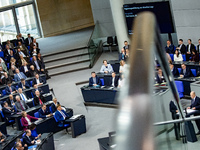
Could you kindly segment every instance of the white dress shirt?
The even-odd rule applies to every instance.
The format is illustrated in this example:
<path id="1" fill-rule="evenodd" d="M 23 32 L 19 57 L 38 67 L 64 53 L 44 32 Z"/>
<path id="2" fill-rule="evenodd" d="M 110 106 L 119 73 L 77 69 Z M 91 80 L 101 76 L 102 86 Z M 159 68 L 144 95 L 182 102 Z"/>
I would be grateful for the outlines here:
<path id="1" fill-rule="evenodd" d="M 174 54 L 174 61 L 183 61 L 183 59 L 182 54 L 179 54 L 178 58 L 176 54 Z"/>

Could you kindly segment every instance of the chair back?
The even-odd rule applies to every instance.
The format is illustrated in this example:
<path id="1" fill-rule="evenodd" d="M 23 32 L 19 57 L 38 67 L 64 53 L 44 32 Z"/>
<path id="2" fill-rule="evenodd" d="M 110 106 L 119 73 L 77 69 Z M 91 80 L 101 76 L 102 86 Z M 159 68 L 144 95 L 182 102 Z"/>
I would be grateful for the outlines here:
<path id="1" fill-rule="evenodd" d="M 113 45 L 113 38 L 114 37 L 110 36 L 108 37 L 107 38 L 107 42 L 109 45 Z"/>
<path id="2" fill-rule="evenodd" d="M 184 94 L 184 89 L 183 82 L 181 81 L 175 81 L 176 87 L 179 94 L 180 99 L 181 98 L 185 96 L 184 95 L 183 92 Z"/>
<path id="3" fill-rule="evenodd" d="M 186 55 L 184 54 L 182 54 L 183 61 L 186 61 Z"/>
<path id="4" fill-rule="evenodd" d="M 39 112 L 35 112 L 34 115 L 36 118 L 39 118 Z"/>
<path id="5" fill-rule="evenodd" d="M 104 79 L 102 78 L 100 79 L 101 85 L 102 86 L 104 86 Z"/>
<path id="6" fill-rule="evenodd" d="M 196 69 L 191 69 L 191 71 L 195 78 L 197 75 Z"/>
<path id="7" fill-rule="evenodd" d="M 7 95 L 6 91 L 4 90 L 6 89 L 2 90 L 2 92 L 4 96 Z"/>
<path id="8" fill-rule="evenodd" d="M 181 71 L 181 68 L 177 68 L 180 75 Z"/>
<path id="9" fill-rule="evenodd" d="M 49 110 L 52 114 L 53 112 L 51 105 L 50 107 L 49 105 Z"/>

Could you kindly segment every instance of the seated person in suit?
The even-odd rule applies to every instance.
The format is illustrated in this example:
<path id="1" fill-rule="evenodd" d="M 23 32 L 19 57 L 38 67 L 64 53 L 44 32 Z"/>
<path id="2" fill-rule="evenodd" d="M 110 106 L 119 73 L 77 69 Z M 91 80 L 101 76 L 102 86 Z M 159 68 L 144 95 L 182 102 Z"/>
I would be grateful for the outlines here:
<path id="1" fill-rule="evenodd" d="M 31 88 L 30 87 L 30 86 L 28 82 L 26 81 L 24 81 L 26 80 L 22 78 L 20 83 L 18 83 L 18 87 L 23 89 L 23 90 Z"/>
<path id="2" fill-rule="evenodd" d="M 27 144 L 27 146 L 35 145 L 36 143 L 35 138 L 31 136 L 31 132 L 28 128 L 25 132 L 26 134 L 23 138 L 24 145 L 25 144 Z M 37 142 L 40 142 L 40 140 L 37 140 Z"/>
<path id="3" fill-rule="evenodd" d="M 0 58 L 0 68 L 1 66 L 0 71 L 2 73 L 7 72 L 8 74 L 7 67 L 4 61 Z"/>
<path id="4" fill-rule="evenodd" d="M 21 68 L 25 63 L 28 64 L 29 58 L 23 57 L 23 55 L 21 53 L 19 56 L 18 63 L 18 67 Z"/>
<path id="5" fill-rule="evenodd" d="M 9 45 L 6 45 L 6 47 L 4 51 L 4 57 L 6 58 L 10 55 L 10 51 L 12 51 L 12 49 L 10 49 Z"/>
<path id="6" fill-rule="evenodd" d="M 55 113 L 55 117 L 59 123 L 61 127 L 62 126 L 64 126 L 62 125 L 66 122 L 64 121 L 69 118 L 69 116 L 64 110 L 63 111 L 61 106 L 59 103 L 57 106 L 57 111 Z"/>
<path id="7" fill-rule="evenodd" d="M 174 54 L 174 45 L 170 43 L 172 42 L 169 40 L 167 40 L 167 44 L 165 48 L 166 53 L 170 54 Z"/>
<path id="8" fill-rule="evenodd" d="M 94 86 L 95 87 L 100 86 L 100 79 L 97 77 L 95 72 L 91 72 L 91 77 L 89 79 L 89 86 Z"/>
<path id="9" fill-rule="evenodd" d="M 109 85 L 107 86 L 118 87 L 118 83 L 119 77 L 117 76 L 116 75 L 114 71 L 112 74 L 112 76 L 109 81 Z"/>
<path id="10" fill-rule="evenodd" d="M 18 48 L 23 52 L 29 53 L 28 52 L 28 51 L 24 44 L 21 43 L 23 42 L 19 41 L 18 42 L 17 50 Z"/>
<path id="11" fill-rule="evenodd" d="M 37 58 L 38 57 L 34 56 L 33 55 L 31 64 L 34 65 L 34 66 L 40 74 L 40 72 L 43 73 L 44 73 L 44 69 L 40 63 L 37 59 Z"/>
<path id="12" fill-rule="evenodd" d="M 27 78 L 24 74 L 23 72 L 19 72 L 19 69 L 17 68 L 15 69 L 16 75 L 15 73 L 14 78 L 15 82 L 17 82 L 21 80 L 22 78 L 25 79 Z"/>
<path id="13" fill-rule="evenodd" d="M 45 70 L 45 65 L 42 55 L 41 57 L 41 53 L 38 53 L 37 56 L 37 58 L 43 69 L 44 68 Z"/>
<path id="14" fill-rule="evenodd" d="M 103 60 L 103 64 L 100 70 L 100 73 L 112 73 L 113 71 L 113 69 L 111 65 L 109 64 L 107 64 L 107 60 Z"/>
<path id="15" fill-rule="evenodd" d="M 7 102 L 4 102 L 3 105 L 2 111 L 4 115 L 4 117 L 5 117 L 7 121 L 11 119 L 11 117 L 10 116 L 16 113 L 15 112 L 15 111 L 13 107 L 9 107 Z"/>
<path id="16" fill-rule="evenodd" d="M 8 106 L 10 107 L 14 107 L 15 105 L 15 100 L 12 94 L 10 94 L 8 99 L 7 100 Z"/>
<path id="17" fill-rule="evenodd" d="M 29 76 L 29 72 L 30 68 L 27 62 L 24 62 L 21 67 L 20 70 L 22 72 L 27 76 Z"/>
<path id="18" fill-rule="evenodd" d="M 14 49 L 14 47 L 13 43 L 9 42 L 11 41 L 9 40 L 8 39 L 6 45 L 8 45 L 10 49 Z"/>
<path id="19" fill-rule="evenodd" d="M 22 140 L 19 138 L 18 137 L 14 146 L 15 149 L 13 150 L 28 150 L 28 148 L 27 144 L 24 144 L 23 140 Z M 18 148 L 17 149 L 17 147 L 18 147 Z"/>
<path id="20" fill-rule="evenodd" d="M 29 75 L 29 77 L 34 77 L 37 73 L 38 75 L 38 71 L 35 69 L 34 65 L 31 65 L 28 73 Z"/>
<path id="21" fill-rule="evenodd" d="M 2 80 L 2 83 L 7 85 L 8 82 L 12 82 L 13 80 L 13 79 L 9 74 L 8 76 L 7 72 L 4 72 L 4 76 Z"/>
<path id="22" fill-rule="evenodd" d="M 186 54 L 186 60 L 188 61 L 191 56 L 192 52 L 193 49 L 194 51 L 195 47 L 193 43 L 192 45 L 192 40 L 190 39 L 188 39 L 188 44 L 186 48 L 187 53 Z"/>
<path id="23" fill-rule="evenodd" d="M 11 50 L 9 55 L 7 57 L 7 61 L 5 62 L 9 63 L 9 67 L 10 66 L 14 63 L 15 66 L 17 66 L 16 60 L 16 56 L 13 51 L 14 50 Z"/>
<path id="24" fill-rule="evenodd" d="M 42 85 L 46 82 L 38 75 L 40 74 L 36 74 L 34 79 L 33 80 L 33 84 L 37 84 L 38 86 L 41 85 Z"/>
<path id="25" fill-rule="evenodd" d="M 158 72 L 156 76 L 156 79 L 157 83 L 161 83 L 166 82 L 161 69 L 159 67 Z"/>
<path id="26" fill-rule="evenodd" d="M 186 117 L 190 117 L 191 115 L 198 116 L 200 115 L 200 98 L 196 96 L 195 92 L 193 91 L 192 90 L 190 94 L 191 100 L 191 104 L 188 108 L 187 106 L 187 109 L 197 110 L 195 112 L 187 113 Z M 195 120 L 198 130 L 199 130 L 197 134 L 199 134 L 200 132 L 200 119 L 196 120 Z"/>
<path id="27" fill-rule="evenodd" d="M 124 60 L 125 60 L 125 54 L 126 56 L 125 51 L 125 49 L 123 48 L 122 47 L 121 52 L 119 55 L 119 61 Z"/>
<path id="28" fill-rule="evenodd" d="M 11 81 L 10 83 L 9 81 L 5 89 L 5 90 L 8 95 L 11 94 L 13 94 L 17 92 L 16 88 L 13 86 L 12 85 Z"/>
<path id="29" fill-rule="evenodd" d="M 180 77 L 183 78 L 193 77 L 193 75 L 191 71 L 188 67 L 185 67 L 187 66 L 183 63 L 181 66 L 182 68 L 180 73 Z"/>
<path id="30" fill-rule="evenodd" d="M 58 104 L 59 104 L 61 103 L 57 102 L 57 99 L 55 97 L 53 100 L 53 104 L 52 102 L 51 106 L 53 113 L 57 110 L 57 108 Z"/>
<path id="31" fill-rule="evenodd" d="M 174 66 L 171 62 L 169 65 L 169 66 L 172 73 L 174 77 L 178 77 L 179 76 L 179 72 L 177 68 L 175 67 Z"/>
<path id="32" fill-rule="evenodd" d="M 29 107 L 25 102 L 24 100 L 20 100 L 20 97 L 18 95 L 14 98 L 16 98 L 15 106 L 18 112 L 21 112 L 27 110 Z"/>
<path id="33" fill-rule="evenodd" d="M 39 119 L 35 117 L 33 117 L 29 115 L 24 111 L 22 111 L 21 116 L 22 114 L 21 122 L 23 126 L 23 130 L 25 131 L 30 128 L 28 127 L 31 126 L 32 122 L 33 119 L 34 121 Z"/>
<path id="34" fill-rule="evenodd" d="M 186 54 L 186 47 L 183 43 L 183 39 L 179 39 L 179 44 L 177 48 L 175 49 L 178 49 L 181 54 Z"/>
<path id="35" fill-rule="evenodd" d="M 29 57 L 27 52 L 25 51 L 21 51 L 20 47 L 19 49 L 18 47 L 16 55 L 16 59 L 19 60 L 20 59 L 20 55 L 24 56 L 23 57 L 23 58 L 28 59 Z"/>
<path id="36" fill-rule="evenodd" d="M 34 104 L 36 105 L 34 106 L 41 105 L 46 102 L 46 101 L 42 95 L 41 95 L 39 91 L 35 91 Z"/>
<path id="37" fill-rule="evenodd" d="M 199 55 L 195 49 L 193 49 L 192 52 L 192 56 L 190 61 L 195 62 L 199 62 Z"/>
<path id="38" fill-rule="evenodd" d="M 9 74 L 13 79 L 15 74 L 16 74 L 15 71 L 16 67 L 13 65 L 11 65 L 11 68 L 9 70 Z"/>
<path id="39" fill-rule="evenodd" d="M 0 131 L 0 144 L 4 142 L 6 140 L 6 136 Z"/>
<path id="40" fill-rule="evenodd" d="M 175 51 L 174 57 L 174 61 L 183 61 L 182 53 L 181 55 L 178 50 L 177 48 Z"/>
<path id="41" fill-rule="evenodd" d="M 31 56 L 37 56 L 37 55 L 40 51 L 40 49 L 36 47 L 36 46 L 35 44 L 31 50 L 30 49 L 31 53 Z"/>
<path id="42" fill-rule="evenodd" d="M 28 96 L 24 93 L 23 94 L 22 88 L 18 88 L 18 93 L 21 99 L 22 100 L 26 102 L 29 98 L 30 97 L 26 97 Z"/>
<path id="43" fill-rule="evenodd" d="M 42 104 L 41 110 L 40 108 L 38 112 L 39 113 L 39 117 L 44 119 L 45 118 L 51 117 L 52 115 L 47 108 L 45 104 Z"/>
<path id="44" fill-rule="evenodd" d="M 32 43 L 30 43 L 30 49 L 33 48 L 34 44 L 38 49 L 39 47 L 38 43 L 37 43 L 35 38 L 34 38 Z"/>
<path id="45" fill-rule="evenodd" d="M 31 131 L 31 136 L 35 138 L 36 139 L 40 138 L 41 136 L 41 134 L 37 134 L 36 128 L 36 124 L 32 123 L 29 127 L 29 128 Z"/>
<path id="46" fill-rule="evenodd" d="M 39 92 L 41 95 L 44 94 L 44 93 L 41 88 L 39 88 L 37 84 L 34 84 L 32 91 L 32 93 L 35 97 L 35 91 L 39 91 Z"/>
<path id="47" fill-rule="evenodd" d="M 123 60 L 120 61 L 119 73 L 123 73 L 125 70 L 127 66 L 126 62 Z"/>

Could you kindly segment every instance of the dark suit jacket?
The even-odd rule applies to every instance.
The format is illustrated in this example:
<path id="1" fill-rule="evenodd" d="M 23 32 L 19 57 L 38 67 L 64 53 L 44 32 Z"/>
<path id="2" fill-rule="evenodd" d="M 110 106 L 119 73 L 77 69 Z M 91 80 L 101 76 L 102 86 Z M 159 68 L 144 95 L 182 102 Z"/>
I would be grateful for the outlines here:
<path id="1" fill-rule="evenodd" d="M 186 54 L 187 50 L 186 52 L 186 47 L 183 43 L 180 50 L 181 54 Z M 180 47 L 180 45 L 177 46 Z"/>
<path id="2" fill-rule="evenodd" d="M 5 49 L 4 52 L 4 56 L 5 58 L 9 56 L 9 54 L 7 49 Z M 12 50 L 14 49 L 9 49 Z"/>
<path id="3" fill-rule="evenodd" d="M 24 142 L 24 144 L 27 144 L 28 146 L 35 145 L 30 142 L 34 140 L 34 137 L 31 136 L 29 138 L 26 135 L 23 137 L 23 142 Z M 31 138 L 29 139 L 29 138 Z"/>
<path id="4" fill-rule="evenodd" d="M 170 101 L 169 107 L 170 109 L 171 114 L 172 112 L 172 119 L 178 119 L 179 118 L 177 114 L 176 116 L 176 110 L 178 110 L 176 106 L 173 101 Z"/>
<path id="5" fill-rule="evenodd" d="M 31 70 L 31 68 L 28 73 L 29 78 L 30 77 L 34 77 L 36 73 L 37 74 L 40 73 L 36 70 L 38 69 Z"/>
<path id="6" fill-rule="evenodd" d="M 197 51 L 199 54 L 200 50 L 200 45 L 197 45 Z"/>
<path id="7" fill-rule="evenodd" d="M 20 68 L 20 72 L 24 72 L 22 73 L 26 74 L 24 67 L 25 66 L 21 66 Z M 28 71 L 30 68 L 28 64 L 27 67 Z"/>
<path id="8" fill-rule="evenodd" d="M 25 86 L 27 90 L 28 88 L 29 90 L 30 86 L 27 81 L 25 81 Z M 23 86 L 21 82 L 19 84 L 18 82 L 18 86 L 20 89 L 21 87 L 23 91 Z"/>
<path id="9" fill-rule="evenodd" d="M 10 89 L 7 85 L 5 89 L 5 90 L 8 95 L 11 94 Z M 17 90 L 16 89 L 15 87 L 11 85 L 12 92 Z"/>
<path id="10" fill-rule="evenodd" d="M 36 95 L 34 98 L 34 102 L 35 106 L 40 104 L 39 101 L 39 99 Z M 46 101 L 42 95 L 40 95 L 40 98 L 43 103 L 47 102 Z"/>
<path id="11" fill-rule="evenodd" d="M 195 45 L 193 44 L 191 44 L 190 51 L 191 53 L 191 50 L 195 49 Z M 189 46 L 188 44 L 186 50 L 187 48 L 187 53 L 188 51 Z"/>
<path id="12" fill-rule="evenodd" d="M 34 42 L 30 43 L 30 47 L 33 48 L 34 44 L 32 43 Z M 37 48 L 39 48 L 39 46 L 37 42 L 36 43 Z"/>
<path id="13" fill-rule="evenodd" d="M 159 78 L 158 74 L 156 74 L 156 79 L 157 83 L 163 83 L 163 80 L 165 83 L 164 75 L 163 78 Z"/>
<path id="14" fill-rule="evenodd" d="M 184 75 L 184 77 L 184 78 L 193 77 L 193 75 L 191 71 L 188 67 L 186 67 L 186 71 L 185 76 L 183 73 L 183 69 L 181 69 L 181 73 L 179 74 L 183 75 Z"/>
<path id="15" fill-rule="evenodd" d="M 4 107 L 3 106 L 2 111 L 3 113 L 5 118 L 8 120 L 12 119 L 10 117 L 13 113 L 14 115 L 14 112 L 10 111 L 15 109 L 13 108 L 10 110 L 8 109 Z"/>
<path id="16" fill-rule="evenodd" d="M 57 109 L 54 103 L 52 103 L 51 106 L 53 113 L 56 111 L 57 111 Z M 61 104 L 59 102 L 56 103 Z"/>
<path id="17" fill-rule="evenodd" d="M 89 79 L 89 86 L 93 86 L 94 82 L 93 83 L 93 78 L 91 76 Z M 99 85 L 100 85 L 100 80 L 96 75 L 96 84 Z"/>
<path id="18" fill-rule="evenodd" d="M 195 110 L 200 110 L 200 98 L 196 96 L 194 103 L 193 104 L 191 100 L 191 105 L 190 106 L 191 108 L 195 107 L 197 109 Z"/>
<path id="19" fill-rule="evenodd" d="M 43 108 L 39 109 L 38 114 L 39 112 L 39 118 L 46 118 L 46 115 L 49 115 L 50 113 L 47 107 L 45 112 L 41 109 Z"/>
<path id="20" fill-rule="evenodd" d="M 175 67 L 174 66 L 172 73 L 174 77 L 178 77 L 179 76 L 179 72 L 177 68 Z"/>
<path id="21" fill-rule="evenodd" d="M 9 98 L 5 101 L 8 103 L 9 107 L 13 107 L 11 104 L 11 100 Z M 15 98 L 13 97 L 14 104 L 16 102 Z"/>
<path id="22" fill-rule="evenodd" d="M 114 85 L 116 87 L 118 87 L 118 83 L 119 77 L 117 76 L 115 76 Z M 113 80 L 112 76 L 109 80 L 109 85 L 107 86 L 112 86 L 112 78 Z"/>
<path id="23" fill-rule="evenodd" d="M 44 94 L 44 93 L 41 88 L 38 87 L 38 91 L 39 91 L 41 95 Z M 36 89 L 32 89 L 32 92 L 35 97 L 35 93 Z"/>
<path id="24" fill-rule="evenodd" d="M 45 68 L 42 67 L 42 63 L 41 65 L 40 61 L 37 60 L 37 62 L 40 68 L 40 70 Z M 36 70 L 37 68 L 37 67 L 34 61 L 32 59 L 31 64 L 32 66 L 33 64 Z"/>
<path id="25" fill-rule="evenodd" d="M 2 79 L 2 83 L 7 85 L 8 82 L 12 82 L 13 80 L 13 79 L 9 74 L 7 79 L 6 77 L 5 79 L 5 77 Z"/>
<path id="26" fill-rule="evenodd" d="M 40 83 L 44 83 L 45 85 L 45 81 L 40 77 L 39 78 Z M 36 84 L 37 84 L 36 78 L 34 78 L 33 81 L 33 85 Z"/>
<path id="27" fill-rule="evenodd" d="M 165 47 L 166 53 L 173 54 L 174 54 L 174 45 L 172 43 L 168 48 L 167 46 Z"/>
<path id="28" fill-rule="evenodd" d="M 19 102 L 16 101 L 15 104 L 15 106 L 18 112 L 19 112 L 23 111 L 21 106 Z M 21 100 L 21 104 L 22 102 L 25 108 L 26 111 L 29 107 L 24 101 L 25 100 Z"/>
<path id="29" fill-rule="evenodd" d="M 29 46 L 29 41 L 27 37 L 25 40 L 25 45 L 28 46 Z M 30 44 L 33 42 L 33 37 L 31 37 L 32 42 Z"/>
<path id="30" fill-rule="evenodd" d="M 38 48 L 36 48 L 36 54 L 40 53 L 40 49 Z M 31 51 L 30 49 L 31 54 L 29 55 L 33 56 L 33 49 L 31 47 Z"/>

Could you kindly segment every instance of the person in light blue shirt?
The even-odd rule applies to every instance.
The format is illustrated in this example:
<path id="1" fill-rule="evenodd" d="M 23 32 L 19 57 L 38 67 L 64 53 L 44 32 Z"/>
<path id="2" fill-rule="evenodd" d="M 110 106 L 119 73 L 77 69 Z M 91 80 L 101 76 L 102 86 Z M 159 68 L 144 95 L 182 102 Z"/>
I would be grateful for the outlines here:
<path id="1" fill-rule="evenodd" d="M 111 65 L 107 63 L 107 60 L 103 60 L 103 64 L 100 70 L 100 73 L 110 73 L 114 72 L 113 69 Z"/>

